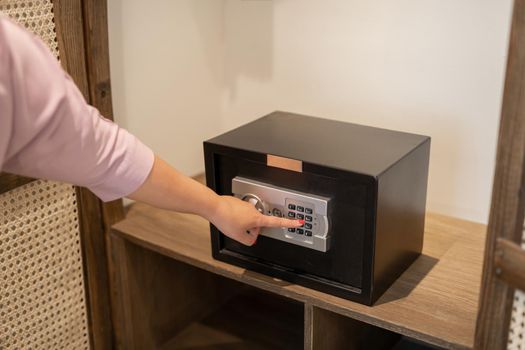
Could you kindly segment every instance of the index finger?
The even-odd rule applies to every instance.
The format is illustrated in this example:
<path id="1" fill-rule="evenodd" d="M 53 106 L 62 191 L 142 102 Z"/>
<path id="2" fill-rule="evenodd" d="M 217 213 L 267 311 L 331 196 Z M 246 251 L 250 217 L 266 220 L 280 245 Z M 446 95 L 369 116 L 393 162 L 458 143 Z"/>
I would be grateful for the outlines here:
<path id="1" fill-rule="evenodd" d="M 304 224 L 304 220 L 293 220 L 271 216 L 267 216 L 263 215 L 260 219 L 259 226 L 264 227 L 271 227 L 294 228 L 302 226 Z"/>

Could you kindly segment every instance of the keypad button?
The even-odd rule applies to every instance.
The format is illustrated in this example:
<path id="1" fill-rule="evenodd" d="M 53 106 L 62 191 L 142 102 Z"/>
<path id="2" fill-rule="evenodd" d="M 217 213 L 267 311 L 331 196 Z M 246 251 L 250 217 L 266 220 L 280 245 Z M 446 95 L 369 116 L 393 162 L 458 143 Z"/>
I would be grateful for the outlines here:
<path id="1" fill-rule="evenodd" d="M 304 212 L 304 207 L 300 206 L 297 206 L 297 211 L 302 212 Z"/>
<path id="2" fill-rule="evenodd" d="M 312 231 L 306 230 L 305 232 L 305 236 L 312 236 Z"/>
<path id="3" fill-rule="evenodd" d="M 296 229 L 294 228 L 288 228 L 288 232 L 294 233 Z"/>
<path id="4" fill-rule="evenodd" d="M 301 236 L 304 232 L 304 230 L 300 228 L 299 228 L 296 230 L 297 234 L 301 234 Z"/>
<path id="5" fill-rule="evenodd" d="M 295 208 L 297 207 L 293 204 L 288 204 L 288 209 L 293 210 L 297 209 Z"/>
<path id="6" fill-rule="evenodd" d="M 307 215 L 305 218 L 306 221 L 311 222 L 312 221 L 312 217 Z"/>
<path id="7" fill-rule="evenodd" d="M 299 213 L 296 215 L 297 220 L 298 219 L 304 219 L 304 215 Z"/>
<path id="8" fill-rule="evenodd" d="M 293 218 L 295 218 L 295 213 L 293 212 L 288 212 L 288 217 Z"/>
<path id="9" fill-rule="evenodd" d="M 304 226 L 306 229 L 311 229 L 312 228 L 312 224 L 309 223 L 305 223 Z"/>
<path id="10" fill-rule="evenodd" d="M 313 212 L 314 211 L 310 208 L 305 208 L 306 215 L 307 214 L 312 214 Z"/>

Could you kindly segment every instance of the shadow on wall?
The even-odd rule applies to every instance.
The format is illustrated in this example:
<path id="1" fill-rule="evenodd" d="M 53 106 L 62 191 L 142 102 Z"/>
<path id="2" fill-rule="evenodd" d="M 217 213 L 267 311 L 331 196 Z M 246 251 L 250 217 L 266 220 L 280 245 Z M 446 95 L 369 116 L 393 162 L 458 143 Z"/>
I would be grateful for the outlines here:
<path id="1" fill-rule="evenodd" d="M 224 11 L 225 16 L 224 21 L 224 79 L 223 84 L 228 93 L 229 101 L 235 100 L 237 93 L 237 86 L 240 79 L 247 78 L 259 81 L 266 81 L 271 80 L 273 73 L 274 1 L 230 1 L 226 0 Z M 236 11 L 230 11 L 229 6 L 233 7 Z"/>
<path id="2" fill-rule="evenodd" d="M 223 83 L 224 55 L 223 56 L 224 38 L 224 22 L 223 17 L 213 18 L 214 24 L 212 27 L 210 24 L 211 16 L 202 15 L 210 12 L 210 5 L 219 9 L 223 14 L 226 0 L 216 1 L 218 0 L 210 0 L 206 1 L 192 1 L 188 3 L 189 11 L 191 13 L 194 25 L 201 38 L 199 41 L 203 53 L 207 61 L 210 73 L 215 84 L 222 87 Z M 220 38 L 220 42 L 210 43 L 210 38 Z"/>
<path id="3" fill-rule="evenodd" d="M 112 79 L 111 80 L 111 88 L 113 109 L 115 121 L 120 125 L 124 127 L 128 126 L 125 89 L 126 85 L 126 78 L 123 53 L 124 52 L 122 32 L 123 28 L 122 15 L 122 0 L 113 0 L 108 2 L 108 12 L 111 16 L 110 21 L 108 18 L 108 30 L 110 49 L 109 59 Z M 114 79 L 114 77 L 118 77 L 120 79 Z"/>

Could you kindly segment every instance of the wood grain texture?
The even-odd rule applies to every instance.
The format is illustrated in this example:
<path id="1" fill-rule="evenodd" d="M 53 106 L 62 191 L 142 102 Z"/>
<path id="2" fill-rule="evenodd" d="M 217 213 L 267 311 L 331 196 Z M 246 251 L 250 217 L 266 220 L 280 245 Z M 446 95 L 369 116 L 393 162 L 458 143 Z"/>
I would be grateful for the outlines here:
<path id="1" fill-rule="evenodd" d="M 118 303 L 114 313 L 116 322 L 117 335 L 116 349 L 170 349 L 189 348 L 204 343 L 211 348 L 221 345 L 229 349 L 289 349 L 288 345 L 302 343 L 302 318 L 303 308 L 300 303 L 284 300 L 280 297 L 261 292 L 237 282 L 169 258 L 134 244 L 120 237 L 112 235 L 112 245 L 115 262 L 117 280 L 114 286 L 115 299 Z M 286 315 L 282 315 L 275 311 L 282 311 Z M 268 337 L 277 333 L 278 337 Z"/>
<path id="2" fill-rule="evenodd" d="M 109 51 L 108 36 L 107 9 L 107 4 L 106 0 L 83 0 L 84 16 L 84 30 L 86 34 L 86 55 L 88 78 L 89 83 L 88 87 L 89 91 L 90 103 L 97 108 L 104 117 L 113 120 L 113 115 L 110 76 Z"/>
<path id="3" fill-rule="evenodd" d="M 110 273 L 112 321 L 113 330 L 114 334 L 113 343 L 114 348 L 119 349 L 134 349 L 132 321 L 132 308 L 126 306 L 132 305 L 130 292 L 128 290 L 131 279 L 128 260 L 126 245 L 130 244 L 120 237 L 110 236 L 110 243 L 108 246 L 112 248 L 108 251 L 111 265 L 115 262 L 118 262 L 118 269 L 110 269 Z"/>
<path id="4" fill-rule="evenodd" d="M 112 97 L 111 92 L 107 13 L 107 0 L 83 0 L 83 9 L 85 40 L 85 50 L 87 77 L 89 82 L 87 95 L 91 105 L 97 108 L 105 118 L 113 120 Z M 99 267 L 97 272 L 99 276 L 97 290 L 99 312 L 101 316 L 100 320 L 107 336 L 117 331 L 112 329 L 115 322 L 111 310 L 114 310 L 116 301 L 112 298 L 110 291 L 114 288 L 109 284 L 115 279 L 114 268 L 111 264 L 110 245 L 109 233 L 111 225 L 124 218 L 124 213 L 122 200 L 118 200 L 107 203 L 100 202 L 94 195 L 90 194 L 89 201 L 97 203 L 102 215 L 102 230 L 97 236 L 95 244 L 100 255 L 97 256 Z M 105 349 L 111 344 L 104 344 Z"/>
<path id="5" fill-rule="evenodd" d="M 53 7 L 58 46 L 60 55 L 59 59 L 62 66 L 72 78 L 75 83 L 86 99 L 89 101 L 88 90 L 88 83 L 86 67 L 84 33 L 83 23 L 82 4 L 81 0 L 53 0 Z"/>
<path id="6" fill-rule="evenodd" d="M 88 83 L 88 92 L 90 104 L 97 108 L 105 118 L 113 120 L 112 97 L 111 92 L 107 13 L 107 0 L 83 0 L 83 9 L 85 41 L 86 52 L 85 52 Z M 97 286 L 98 304 L 101 324 L 104 328 L 105 339 L 109 339 L 116 332 L 113 328 L 114 321 L 112 313 L 114 301 L 111 296 L 112 287 L 110 283 L 114 269 L 111 264 L 110 249 L 111 240 L 109 238 L 110 227 L 115 223 L 124 218 L 122 200 L 117 200 L 107 203 L 103 203 L 90 193 L 90 201 L 97 202 L 102 216 L 102 230 L 97 237 L 96 246 L 99 253 L 97 257 L 99 267 L 97 272 L 99 276 Z M 113 344 L 105 342 L 103 348 L 113 348 Z"/>
<path id="7" fill-rule="evenodd" d="M 90 324 L 90 331 L 92 335 L 92 342 L 94 349 L 111 349 L 113 346 L 113 329 L 111 321 L 111 309 L 109 285 L 109 277 L 106 250 L 106 240 L 104 234 L 104 227 L 100 201 L 90 191 L 84 188 L 77 188 L 77 195 L 79 206 L 79 215 L 81 238 L 83 250 L 84 270 L 87 288 L 86 293 Z"/>
<path id="8" fill-rule="evenodd" d="M 314 307 L 312 311 L 312 349 L 349 350 L 361 350 L 366 349 L 383 350 L 390 350 L 400 340 L 400 335 L 341 315 L 320 308 Z"/>
<path id="9" fill-rule="evenodd" d="M 443 347 L 463 349 L 471 348 L 473 344 L 486 226 L 478 224 L 433 214 L 427 216 L 423 254 L 392 286 L 373 307 L 366 306 L 217 261 L 212 258 L 208 222 L 196 216 L 165 211 L 137 203 L 131 207 L 126 219 L 114 225 L 115 235 L 129 241 L 161 254 L 211 272 L 327 310 L 401 334 Z"/>
<path id="10" fill-rule="evenodd" d="M 498 237 L 504 238 L 514 242 L 520 242 L 521 238 L 524 216 L 524 192 L 525 121 L 525 0 L 515 0 L 512 21 L 506 76 L 501 114 L 494 180 L 483 271 L 483 281 L 481 289 L 475 348 L 496 350 L 506 348 L 512 303 L 513 288 L 495 276 L 495 250 Z"/>
<path id="11" fill-rule="evenodd" d="M 303 305 L 295 301 L 291 301 L 274 294 L 265 292 L 252 288 L 248 288 L 221 305 L 203 318 L 194 322 L 177 334 L 159 350 L 194 349 L 263 350 L 280 350 L 301 349 L 303 341 L 303 330 L 301 326 L 303 319 Z"/>
<path id="12" fill-rule="evenodd" d="M 2 172 L 0 172 L 0 194 L 10 191 L 18 187 L 22 186 L 35 180 L 36 179 L 16 175 L 8 173 Z"/>
<path id="13" fill-rule="evenodd" d="M 314 307 L 309 303 L 305 303 L 304 306 L 304 350 L 313 350 L 313 310 Z"/>
<path id="14" fill-rule="evenodd" d="M 89 332 L 92 345 L 94 349 L 110 349 L 113 343 L 107 278 L 107 267 L 101 210 L 99 200 L 87 190 L 82 188 L 77 188 L 78 206 L 86 291 L 86 300 L 88 309 Z M 84 31 L 84 23 L 83 4 L 81 0 L 54 0 L 53 5 L 57 34 L 57 38 L 60 55 L 60 61 L 63 67 L 69 74 L 86 99 L 90 102 L 88 74 L 87 69 L 85 39 L 90 37 Z"/>
<path id="15" fill-rule="evenodd" d="M 517 244 L 511 241 L 499 238 L 496 243 L 495 256 L 495 261 L 496 273 L 498 277 L 514 288 L 517 288 L 521 290 L 525 290 L 525 251 Z"/>
<path id="16" fill-rule="evenodd" d="M 88 102 L 99 109 L 107 108 L 109 95 L 104 100 L 98 99 L 91 93 L 99 78 L 96 72 L 107 70 L 109 73 L 109 61 L 108 50 L 103 50 L 102 46 L 108 42 L 99 38 L 107 37 L 106 8 L 106 2 L 99 0 L 54 0 L 53 5 L 61 65 L 70 75 Z M 83 188 L 77 188 L 78 203 L 84 262 L 84 270 L 87 289 L 86 294 L 90 324 L 89 328 L 92 346 L 96 349 L 111 349 L 113 345 L 113 333 L 111 317 L 109 278 L 105 230 L 123 216 L 121 203 L 104 204 L 91 192 Z M 107 117 L 111 119 L 112 114 L 108 113 Z M 95 18 L 100 15 L 100 19 Z"/>

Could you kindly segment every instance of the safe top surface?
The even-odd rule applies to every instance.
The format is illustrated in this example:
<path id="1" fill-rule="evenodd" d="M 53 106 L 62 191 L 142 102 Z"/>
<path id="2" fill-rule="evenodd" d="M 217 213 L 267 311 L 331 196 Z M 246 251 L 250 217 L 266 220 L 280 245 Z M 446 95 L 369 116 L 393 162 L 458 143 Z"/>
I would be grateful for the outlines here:
<path id="1" fill-rule="evenodd" d="M 305 162 L 377 177 L 405 155 L 429 139 L 425 136 L 336 121 L 284 112 L 275 112 L 209 140 L 207 142 L 243 150 L 266 154 L 270 154 L 298 160 Z"/>

